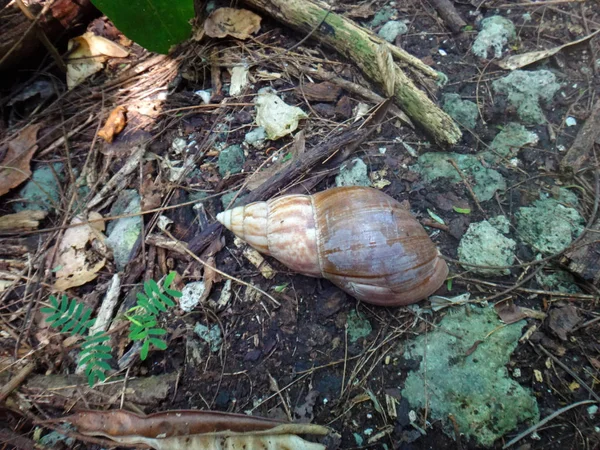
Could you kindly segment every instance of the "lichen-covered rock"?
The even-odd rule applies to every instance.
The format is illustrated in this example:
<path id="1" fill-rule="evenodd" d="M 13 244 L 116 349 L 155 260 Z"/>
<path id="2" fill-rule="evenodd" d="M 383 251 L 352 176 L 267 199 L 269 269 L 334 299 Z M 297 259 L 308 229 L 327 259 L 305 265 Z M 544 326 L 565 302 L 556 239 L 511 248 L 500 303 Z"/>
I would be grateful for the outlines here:
<path id="1" fill-rule="evenodd" d="M 240 145 L 232 145 L 222 150 L 219 154 L 218 163 L 219 173 L 224 176 L 229 173 L 230 174 L 240 173 L 242 171 L 245 160 L 244 152 Z"/>
<path id="2" fill-rule="evenodd" d="M 515 70 L 508 75 L 491 83 L 493 88 L 497 94 L 505 94 L 510 104 L 515 107 L 520 118 L 525 122 L 529 124 L 541 124 L 546 121 L 544 114 L 540 105 L 540 101 L 549 103 L 560 86 L 553 73 L 547 70 L 529 71 Z"/>
<path id="3" fill-rule="evenodd" d="M 501 16 L 492 16 L 481 21 L 481 29 L 472 47 L 472 52 L 477 56 L 484 59 L 488 59 L 488 52 L 491 50 L 494 54 L 490 57 L 499 58 L 502 56 L 503 49 L 506 44 L 516 39 L 516 32 L 514 24 L 509 20 Z"/>
<path id="4" fill-rule="evenodd" d="M 18 212 L 25 210 L 40 210 L 47 211 L 56 210 L 60 205 L 60 184 L 64 179 L 64 164 L 55 162 L 52 166 L 46 165 L 36 168 L 33 172 L 31 178 L 20 191 L 19 196 L 25 201 L 13 203 L 13 209 Z"/>
<path id="5" fill-rule="evenodd" d="M 390 21 L 381 27 L 378 33 L 379 37 L 380 37 L 389 42 L 394 42 L 397 37 L 408 32 L 408 27 L 404 22 L 398 21 Z"/>
<path id="6" fill-rule="evenodd" d="M 447 434 L 453 437 L 455 430 L 448 416 L 452 415 L 461 433 L 470 438 L 475 439 L 480 446 L 491 446 L 496 440 L 517 427 L 522 422 L 533 423 L 538 421 L 539 413 L 536 401 L 531 392 L 509 377 L 506 365 L 520 338 L 525 321 L 503 326 L 493 308 L 468 307 L 469 315 L 463 309 L 445 316 L 434 331 L 419 336 L 407 344 L 404 358 L 419 361 L 419 369 L 408 374 L 402 394 L 409 402 L 412 407 L 428 408 L 432 419 L 441 421 Z"/>
<path id="7" fill-rule="evenodd" d="M 495 137 L 490 146 L 490 151 L 483 152 L 484 159 L 491 163 L 496 163 L 505 158 L 511 158 L 517 155 L 519 149 L 528 145 L 535 145 L 539 140 L 538 134 L 528 131 L 523 125 L 512 122 L 506 125 Z"/>
<path id="8" fill-rule="evenodd" d="M 476 104 L 468 100 L 461 99 L 460 95 L 452 93 L 443 94 L 443 109 L 456 121 L 461 125 L 467 128 L 471 129 L 475 128 L 478 115 L 478 109 Z"/>
<path id="9" fill-rule="evenodd" d="M 340 168 L 339 173 L 335 178 L 336 186 L 370 186 L 371 182 L 368 174 L 368 170 L 367 166 L 362 159 L 356 158 L 343 164 Z"/>
<path id="10" fill-rule="evenodd" d="M 502 234 L 508 232 L 509 225 L 507 219 L 503 216 L 499 216 L 489 221 L 485 221 L 470 224 L 469 228 L 461 240 L 458 249 L 458 256 L 460 261 L 471 264 L 493 266 L 508 266 L 513 264 L 515 259 L 516 242 Z M 465 269 L 483 275 L 506 275 L 510 274 L 510 269 L 486 269 L 464 265 Z"/>
<path id="11" fill-rule="evenodd" d="M 437 179 L 445 179 L 454 183 L 458 183 L 463 181 L 456 168 L 447 160 L 451 159 L 455 161 L 460 170 L 470 178 L 472 187 L 479 201 L 486 201 L 491 199 L 496 191 L 501 191 L 506 189 L 506 183 L 502 175 L 498 172 L 494 170 L 483 166 L 481 162 L 476 156 L 451 153 L 432 152 L 423 154 L 418 158 L 417 165 L 411 168 L 420 173 L 426 182 L 434 184 Z"/>
<path id="12" fill-rule="evenodd" d="M 537 200 L 532 207 L 521 207 L 516 214 L 518 235 L 535 250 L 547 254 L 552 254 L 560 252 L 569 246 L 573 239 L 577 237 L 584 230 L 584 221 L 577 210 L 565 206 L 554 199 Z"/>

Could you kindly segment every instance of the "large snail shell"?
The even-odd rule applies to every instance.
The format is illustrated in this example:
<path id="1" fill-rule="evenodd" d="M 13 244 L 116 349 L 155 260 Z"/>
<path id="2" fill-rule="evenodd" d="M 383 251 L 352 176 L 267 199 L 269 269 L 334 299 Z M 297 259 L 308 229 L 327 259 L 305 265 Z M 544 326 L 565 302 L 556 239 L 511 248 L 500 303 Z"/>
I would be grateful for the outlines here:
<path id="1" fill-rule="evenodd" d="M 395 200 L 378 190 L 364 187 L 339 187 L 311 195 L 290 195 L 231 209 L 219 214 L 216 218 L 236 235 L 261 252 L 274 257 L 293 270 L 306 275 L 326 278 L 356 298 L 369 303 L 386 306 L 404 305 L 416 302 L 430 295 L 440 287 L 448 273 L 448 269 L 438 250 L 418 221 Z"/>

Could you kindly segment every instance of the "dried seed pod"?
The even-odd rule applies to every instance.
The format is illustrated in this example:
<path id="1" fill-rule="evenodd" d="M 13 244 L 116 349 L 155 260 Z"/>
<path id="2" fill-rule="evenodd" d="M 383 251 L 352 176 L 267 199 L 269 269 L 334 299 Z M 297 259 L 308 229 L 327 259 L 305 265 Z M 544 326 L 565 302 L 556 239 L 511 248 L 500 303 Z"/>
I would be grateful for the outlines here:
<path id="1" fill-rule="evenodd" d="M 217 218 L 223 225 L 260 252 L 274 257 L 293 270 L 305 275 L 326 278 L 357 299 L 377 305 L 394 306 L 410 304 L 429 296 L 439 288 L 448 274 L 448 269 L 438 250 L 417 220 L 394 199 L 375 189 L 363 187 L 339 187 L 311 195 L 290 195 L 231 209 L 219 214 Z"/>

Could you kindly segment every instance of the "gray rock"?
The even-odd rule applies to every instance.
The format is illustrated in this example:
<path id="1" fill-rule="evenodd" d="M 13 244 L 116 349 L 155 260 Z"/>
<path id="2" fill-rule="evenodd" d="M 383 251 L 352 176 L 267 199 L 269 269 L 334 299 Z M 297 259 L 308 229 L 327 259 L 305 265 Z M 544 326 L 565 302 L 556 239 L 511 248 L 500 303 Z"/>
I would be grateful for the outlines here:
<path id="1" fill-rule="evenodd" d="M 106 240 L 106 244 L 113 252 L 115 264 L 118 270 L 122 271 L 128 263 L 131 252 L 142 231 L 142 216 L 135 216 L 120 218 L 110 222 L 107 227 L 108 236 Z M 139 194 L 134 190 L 123 190 L 119 195 L 110 212 L 111 216 L 114 216 L 139 213 L 141 210 L 141 202 Z"/>
<path id="2" fill-rule="evenodd" d="M 461 125 L 467 128 L 471 129 L 475 128 L 478 116 L 478 110 L 477 106 L 474 102 L 467 100 L 462 100 L 460 95 L 452 93 L 443 94 L 443 109 L 455 120 Z"/>
<path id="3" fill-rule="evenodd" d="M 224 177 L 229 173 L 230 174 L 240 173 L 242 171 L 245 160 L 244 152 L 240 145 L 232 145 L 220 151 L 217 164 L 218 166 L 220 175 Z"/>
<path id="4" fill-rule="evenodd" d="M 340 168 L 339 174 L 335 178 L 336 186 L 370 186 L 371 184 L 368 174 L 368 170 L 366 165 L 360 158 L 356 158 L 343 164 Z"/>
<path id="5" fill-rule="evenodd" d="M 404 22 L 398 21 L 390 21 L 381 27 L 378 33 L 379 37 L 380 37 L 389 42 L 394 42 L 399 35 L 406 34 L 408 31 L 408 27 Z"/>
<path id="6" fill-rule="evenodd" d="M 515 107 L 520 118 L 528 124 L 541 124 L 545 122 L 545 117 L 539 102 L 550 103 L 556 92 L 560 87 L 560 84 L 556 82 L 556 78 L 553 73 L 547 70 L 529 71 L 515 70 L 508 75 L 491 83 L 496 93 L 507 95 L 508 102 Z"/>
<path id="7" fill-rule="evenodd" d="M 265 130 L 263 127 L 258 127 L 253 130 L 245 134 L 245 142 L 253 147 L 257 149 L 261 149 L 265 146 L 267 138 Z"/>
<path id="8" fill-rule="evenodd" d="M 471 264 L 493 266 L 508 266 L 514 264 L 515 256 L 516 242 L 502 234 L 508 232 L 508 222 L 504 216 L 498 216 L 492 223 L 485 221 L 470 224 L 469 228 L 461 240 L 458 249 L 458 256 L 460 261 Z M 464 268 L 480 275 L 506 275 L 510 274 L 510 269 L 487 269 L 474 267 L 465 265 Z"/>
<path id="9" fill-rule="evenodd" d="M 492 16 L 481 21 L 481 30 L 476 38 L 471 50 L 476 56 L 484 59 L 488 59 L 488 52 L 492 49 L 494 58 L 501 58 L 504 46 L 508 43 L 516 40 L 516 32 L 514 24 L 509 20 L 501 16 Z"/>

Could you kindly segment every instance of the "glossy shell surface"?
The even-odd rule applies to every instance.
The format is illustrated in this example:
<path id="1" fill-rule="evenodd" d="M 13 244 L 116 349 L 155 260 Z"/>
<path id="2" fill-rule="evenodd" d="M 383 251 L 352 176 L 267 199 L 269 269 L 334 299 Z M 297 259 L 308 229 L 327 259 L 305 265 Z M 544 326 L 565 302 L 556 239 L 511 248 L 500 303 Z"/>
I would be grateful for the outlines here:
<path id="1" fill-rule="evenodd" d="M 225 211 L 217 217 L 226 227 L 261 252 L 271 255 L 293 270 L 307 275 L 324 277 L 358 299 L 376 305 L 393 306 L 410 304 L 429 296 L 439 288 L 448 274 L 448 269 L 438 250 L 418 221 L 394 199 L 376 189 L 361 187 L 342 187 L 328 190 L 309 196 L 298 195 L 284 196 L 265 202 L 259 202 Z"/>

